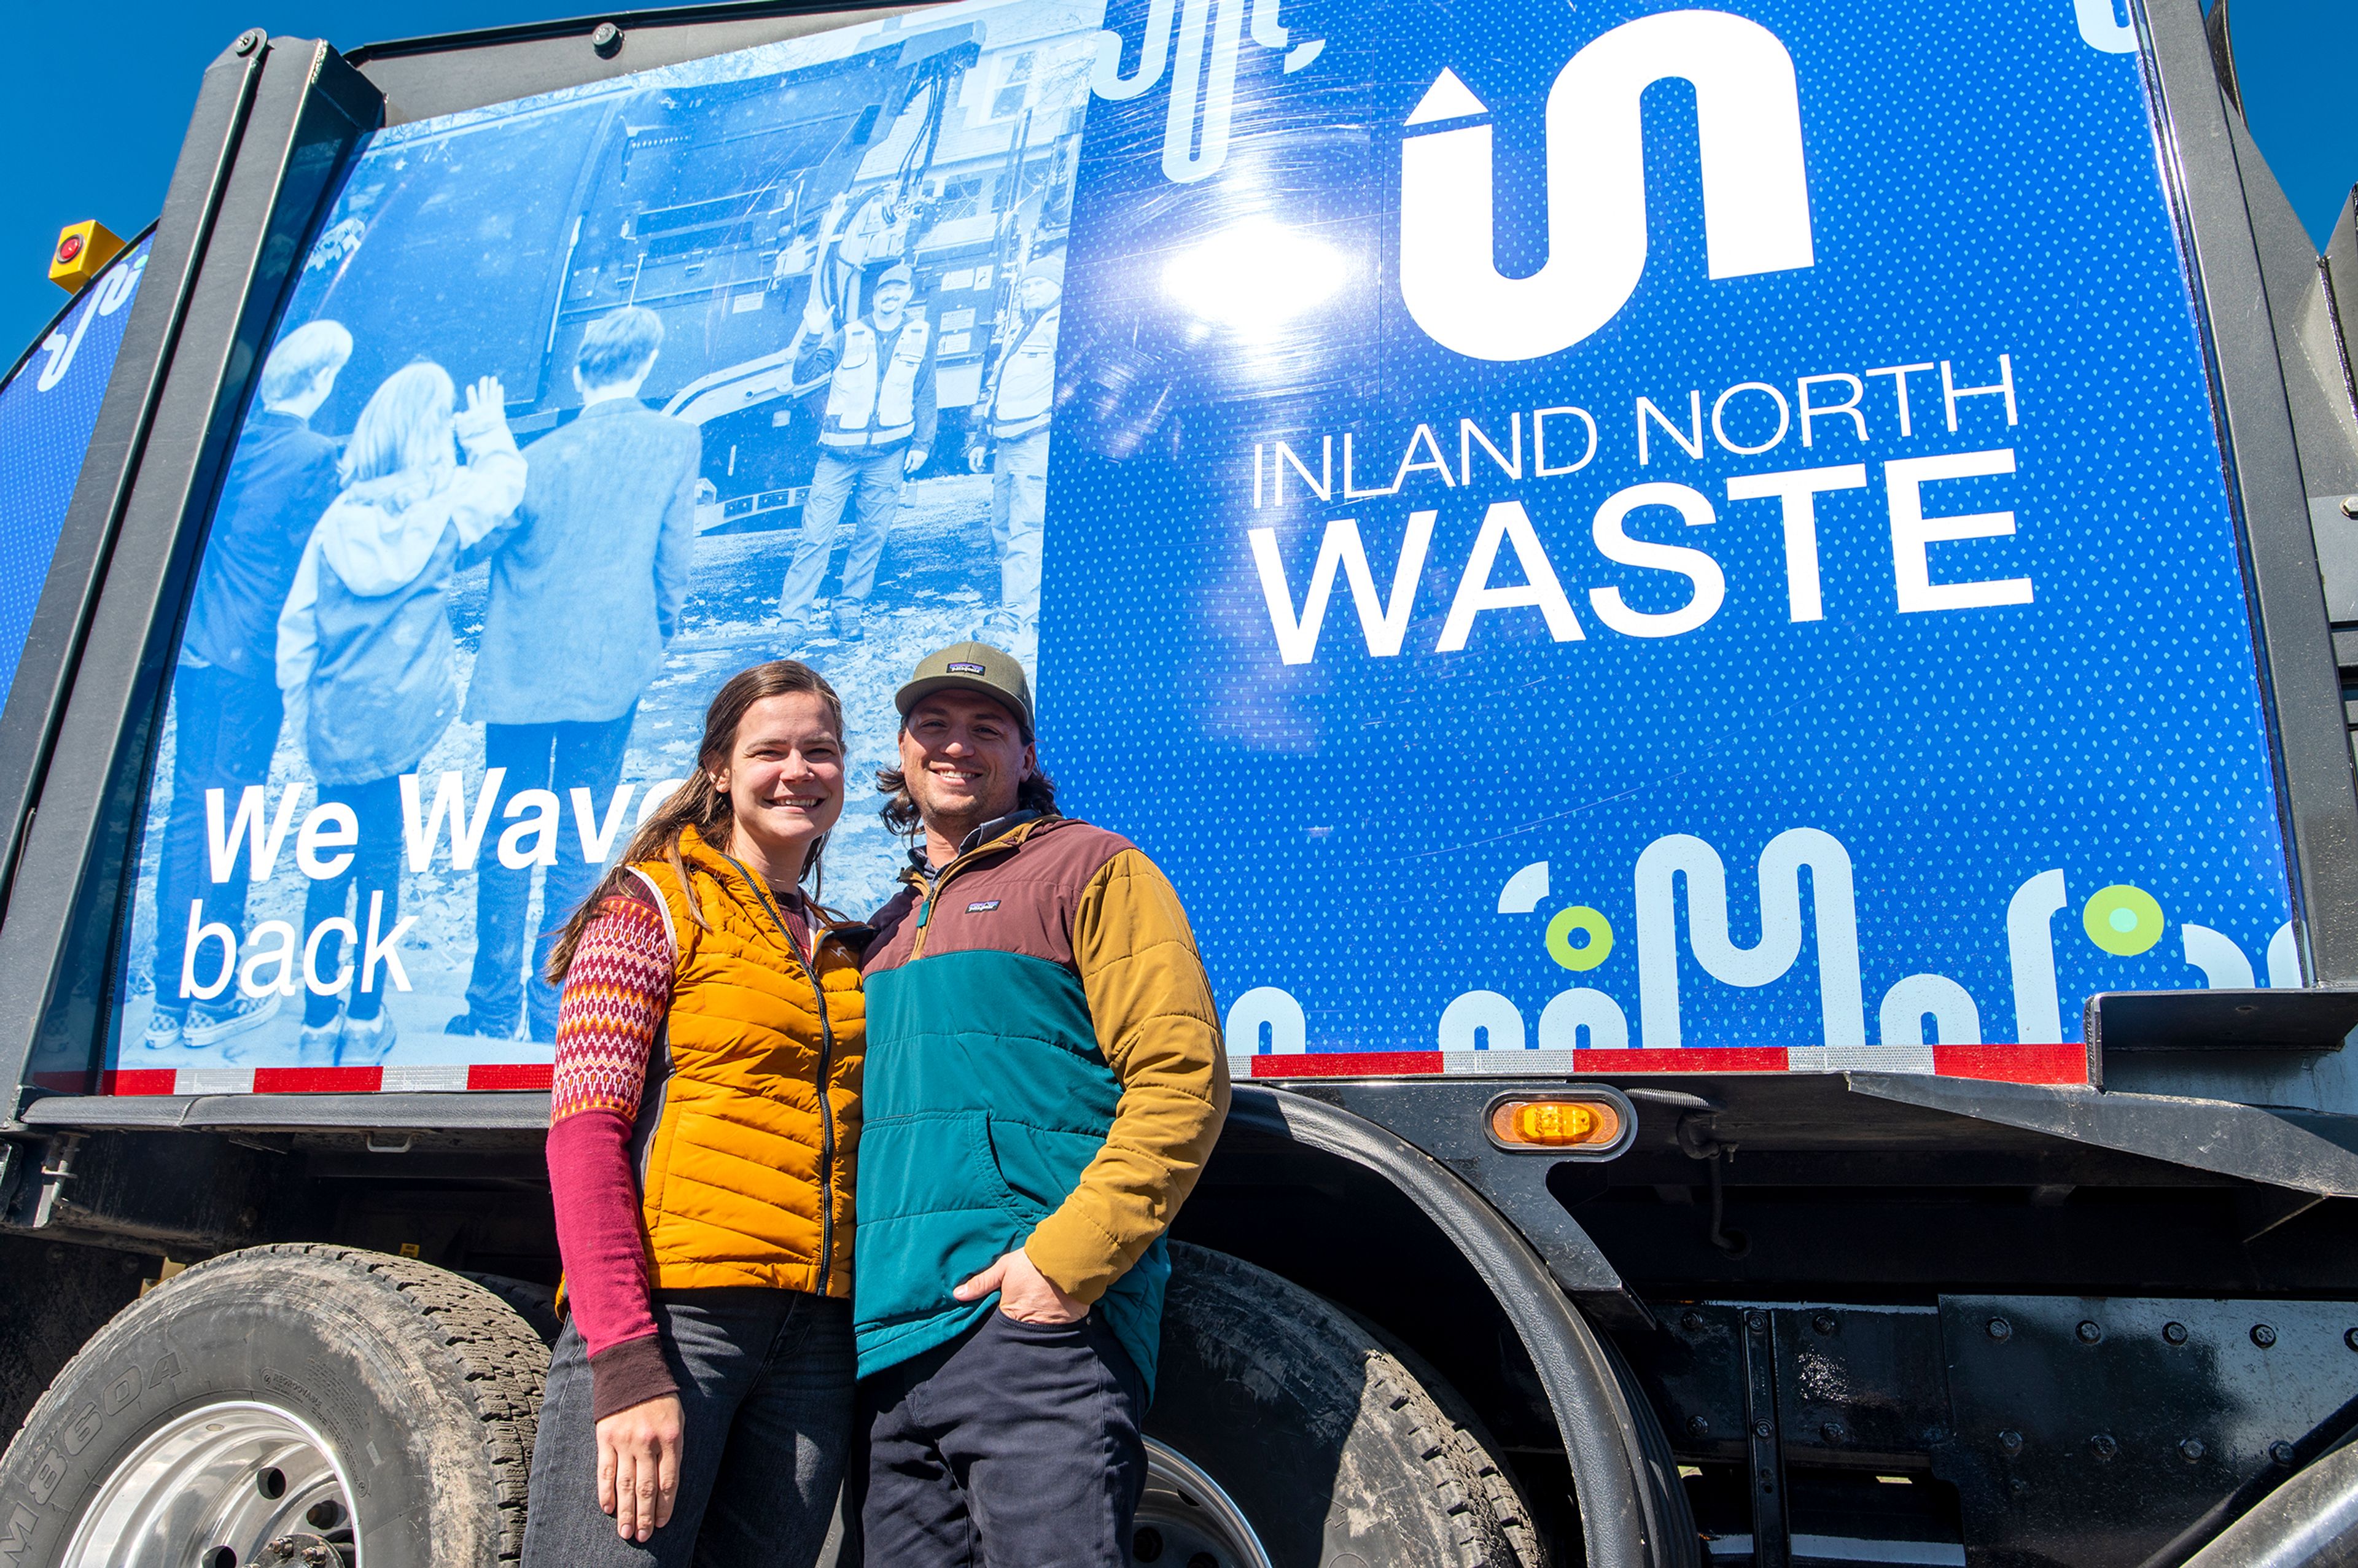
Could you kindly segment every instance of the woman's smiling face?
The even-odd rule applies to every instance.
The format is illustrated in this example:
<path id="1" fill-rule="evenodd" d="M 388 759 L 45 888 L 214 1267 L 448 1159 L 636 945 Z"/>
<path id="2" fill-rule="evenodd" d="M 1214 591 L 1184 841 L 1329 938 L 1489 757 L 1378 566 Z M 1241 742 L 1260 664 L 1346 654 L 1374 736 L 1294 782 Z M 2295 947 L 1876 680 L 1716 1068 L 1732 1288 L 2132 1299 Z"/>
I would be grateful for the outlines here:
<path id="1" fill-rule="evenodd" d="M 730 797 L 738 841 L 757 844 L 773 872 L 791 880 L 801 869 L 812 845 L 836 824 L 844 806 L 845 750 L 827 704 L 817 694 L 795 691 L 753 702 L 739 724 L 728 766 L 713 776 L 715 787 Z"/>

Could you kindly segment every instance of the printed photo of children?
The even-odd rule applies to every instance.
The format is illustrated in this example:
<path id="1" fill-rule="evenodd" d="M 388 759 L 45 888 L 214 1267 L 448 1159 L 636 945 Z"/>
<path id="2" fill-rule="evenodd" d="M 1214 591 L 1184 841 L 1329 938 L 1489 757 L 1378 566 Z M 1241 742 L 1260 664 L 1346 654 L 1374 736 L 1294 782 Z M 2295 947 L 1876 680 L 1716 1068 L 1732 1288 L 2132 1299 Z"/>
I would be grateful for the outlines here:
<path id="1" fill-rule="evenodd" d="M 889 715 L 892 685 L 925 650 L 974 635 L 998 640 L 1034 672 L 1058 297 L 1098 18 L 1094 6 L 1010 0 L 884 21 L 378 133 L 355 160 L 320 229 L 261 373 L 206 538 L 146 795 L 140 878 L 126 908 L 114 1066 L 237 1074 L 254 1067 L 378 1068 L 418 1087 L 463 1087 L 469 1066 L 547 1063 L 557 996 L 543 976 L 552 938 L 635 827 L 684 777 L 710 692 L 748 662 L 794 655 L 822 670 L 854 712 Z M 887 897 L 903 850 L 870 811 L 850 812 L 830 840 L 824 897 L 860 914 Z M 855 730 L 852 772 L 890 761 L 888 725 Z"/>

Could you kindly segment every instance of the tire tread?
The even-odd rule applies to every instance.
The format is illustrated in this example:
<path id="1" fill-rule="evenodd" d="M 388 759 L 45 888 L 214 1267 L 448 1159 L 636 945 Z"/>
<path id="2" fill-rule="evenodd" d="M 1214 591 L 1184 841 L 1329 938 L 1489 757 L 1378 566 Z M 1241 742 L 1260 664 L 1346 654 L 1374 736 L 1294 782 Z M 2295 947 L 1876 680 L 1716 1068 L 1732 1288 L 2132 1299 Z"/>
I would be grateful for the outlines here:
<path id="1" fill-rule="evenodd" d="M 1521 1541 L 1537 1549 L 1537 1537 L 1512 1486 L 1462 1422 L 1451 1417 L 1426 1381 L 1385 1338 L 1334 1303 L 1239 1258 L 1174 1241 L 1172 1294 L 1184 1314 L 1206 1322 L 1254 1325 L 1258 1336 L 1271 1341 L 1271 1358 L 1306 1368 L 1316 1361 L 1345 1362 L 1358 1379 L 1357 1407 L 1364 1420 L 1379 1411 L 1399 1437 L 1401 1450 L 1415 1456 L 1433 1509 L 1453 1537 L 1444 1568 L 1543 1568 L 1545 1559 L 1519 1549 Z M 1514 1507 L 1502 1509 L 1499 1487 Z"/>
<path id="2" fill-rule="evenodd" d="M 1448 1454 L 1458 1467 L 1470 1493 L 1479 1498 L 1498 1533 L 1503 1562 L 1522 1568 L 1550 1568 L 1550 1555 L 1530 1508 L 1510 1472 L 1498 1460 L 1496 1443 L 1468 1400 L 1426 1360 L 1381 1326 L 1354 1312 L 1343 1311 L 1420 1382 L 1445 1426 Z"/>
<path id="3" fill-rule="evenodd" d="M 382 1294 L 380 1303 L 407 1310 L 449 1355 L 463 1396 L 479 1425 L 498 1509 L 498 1563 L 520 1560 L 525 1529 L 529 1469 L 547 1366 L 547 1351 L 522 1314 L 492 1289 L 448 1270 L 416 1260 L 330 1243 L 280 1243 L 242 1249 L 191 1266 L 151 1295 L 181 1289 L 212 1271 L 273 1258 L 325 1265 L 374 1286 Z"/>

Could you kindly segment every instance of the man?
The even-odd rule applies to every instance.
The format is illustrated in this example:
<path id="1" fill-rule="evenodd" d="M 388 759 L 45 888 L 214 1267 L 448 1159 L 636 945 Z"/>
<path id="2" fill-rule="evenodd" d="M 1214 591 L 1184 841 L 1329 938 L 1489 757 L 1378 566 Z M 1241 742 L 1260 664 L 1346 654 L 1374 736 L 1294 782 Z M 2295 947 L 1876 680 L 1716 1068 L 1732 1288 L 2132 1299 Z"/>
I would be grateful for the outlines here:
<path id="1" fill-rule="evenodd" d="M 904 248 L 911 213 L 903 202 L 903 181 L 893 177 L 874 187 L 848 222 L 838 222 L 850 200 L 849 192 L 839 192 L 832 203 L 825 231 L 833 251 L 826 276 L 828 306 L 847 319 L 857 318 L 860 308 L 860 279 L 877 264 L 899 260 Z"/>
<path id="2" fill-rule="evenodd" d="M 993 466 L 992 529 L 1001 571 L 1001 604 L 986 622 L 984 636 L 1002 641 L 1022 659 L 1036 649 L 1050 425 L 1055 387 L 1055 360 L 1065 257 L 1060 250 L 1032 261 L 1017 288 L 1021 322 L 995 368 L 982 403 L 988 411 L 988 453 L 980 439 L 968 450 L 968 467 L 979 473 L 988 457 Z"/>
<path id="3" fill-rule="evenodd" d="M 854 523 L 832 616 L 834 634 L 849 642 L 862 637 L 861 607 L 871 593 L 887 532 L 898 505 L 903 479 L 924 466 L 936 433 L 937 419 L 934 333 L 922 311 L 909 308 L 914 276 L 905 264 L 886 268 L 872 290 L 872 311 L 824 336 L 797 357 L 794 373 L 798 384 L 831 374 L 818 437 L 820 452 L 805 501 L 800 538 L 780 596 L 786 647 L 817 632 L 815 606 L 847 502 L 854 505 Z"/>
<path id="4" fill-rule="evenodd" d="M 1146 855 L 1115 834 L 1056 814 L 1054 785 L 1038 769 L 1030 693 L 1021 665 L 999 648 L 967 642 L 926 657 L 900 693 L 899 768 L 880 775 L 889 825 L 921 831 L 903 891 L 881 911 L 864 964 L 868 1028 L 854 1311 L 870 1465 L 850 1481 L 870 1562 L 904 1568 L 988 1563 L 1120 1568 L 1146 1472 L 1140 1425 L 1152 1392 L 1168 1260 L 1163 1234 L 1200 1173 L 1229 1103 L 1221 1028 L 1185 916 L 1173 888 Z"/>
<path id="5" fill-rule="evenodd" d="M 485 724 L 485 768 L 503 769 L 507 816 L 523 817 L 532 807 L 518 792 L 546 792 L 538 805 L 576 827 L 570 834 L 552 823 L 532 858 L 546 868 L 539 927 L 525 964 L 524 928 L 533 865 L 513 866 L 487 842 L 477 868 L 477 945 L 464 1012 L 449 1022 L 448 1033 L 510 1038 L 523 1021 L 532 1040 L 554 1042 L 558 997 L 543 974 L 554 940 L 603 869 L 582 844 L 606 832 L 641 694 L 660 670 L 689 589 L 702 441 L 697 427 L 647 408 L 638 400 L 664 341 L 658 317 L 631 306 L 596 321 L 583 336 L 572 377 L 583 402 L 579 416 L 528 448 L 526 489 L 513 530 L 493 558 L 483 634 L 462 718 Z"/>
<path id="6" fill-rule="evenodd" d="M 284 715 L 276 676 L 276 625 L 314 526 L 339 492 L 339 442 L 308 427 L 352 353 L 353 339 L 342 324 L 322 319 L 294 329 L 271 350 L 257 388 L 260 409 L 247 421 L 232 459 L 201 561 L 172 686 L 176 719 L 173 782 L 157 881 L 153 1011 L 142 1040 L 148 1049 L 206 1048 L 265 1022 L 277 1011 L 279 996 L 248 997 L 234 984 L 212 1000 L 189 1004 L 193 978 L 186 973 L 190 935 L 213 922 L 243 931 L 249 861 L 242 853 L 214 867 L 207 845 L 208 792 L 222 791 L 223 836 L 237 820 L 246 788 L 265 785 Z"/>

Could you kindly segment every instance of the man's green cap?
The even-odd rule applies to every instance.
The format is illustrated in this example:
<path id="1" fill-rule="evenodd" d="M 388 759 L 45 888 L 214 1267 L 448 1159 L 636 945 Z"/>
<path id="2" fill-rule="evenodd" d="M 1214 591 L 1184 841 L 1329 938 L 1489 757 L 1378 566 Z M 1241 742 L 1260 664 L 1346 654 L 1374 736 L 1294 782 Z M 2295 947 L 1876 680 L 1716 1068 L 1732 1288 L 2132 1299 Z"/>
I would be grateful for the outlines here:
<path id="1" fill-rule="evenodd" d="M 998 700 L 1018 715 L 1028 741 L 1034 728 L 1032 697 L 1022 665 L 1012 654 L 988 643 L 971 641 L 957 643 L 933 653 L 919 662 L 910 680 L 895 694 L 896 708 L 904 719 L 917 702 L 936 691 L 962 688 Z"/>

